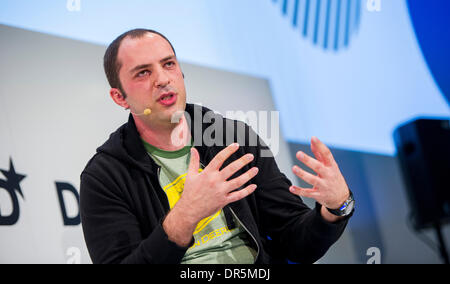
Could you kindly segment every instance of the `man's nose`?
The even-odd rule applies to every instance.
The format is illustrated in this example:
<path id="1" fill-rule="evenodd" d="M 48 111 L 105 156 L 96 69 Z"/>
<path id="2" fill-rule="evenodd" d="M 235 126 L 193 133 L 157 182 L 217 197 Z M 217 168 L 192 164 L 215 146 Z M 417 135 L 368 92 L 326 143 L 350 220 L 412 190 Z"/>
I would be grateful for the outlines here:
<path id="1" fill-rule="evenodd" d="M 154 81 L 155 87 L 159 88 L 167 86 L 170 82 L 170 78 L 169 77 L 164 70 L 158 70 L 156 76 L 155 83 Z"/>

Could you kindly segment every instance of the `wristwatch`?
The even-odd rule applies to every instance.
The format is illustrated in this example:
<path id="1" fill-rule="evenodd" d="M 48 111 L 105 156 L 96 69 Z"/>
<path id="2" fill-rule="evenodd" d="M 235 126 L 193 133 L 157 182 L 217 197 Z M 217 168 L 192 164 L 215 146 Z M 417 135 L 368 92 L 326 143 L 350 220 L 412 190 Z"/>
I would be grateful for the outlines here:
<path id="1" fill-rule="evenodd" d="M 328 211 L 334 215 L 339 216 L 346 216 L 350 215 L 353 211 L 355 206 L 355 201 L 353 197 L 353 194 L 350 190 L 350 195 L 349 197 L 340 208 L 336 209 L 333 209 L 327 208 Z"/>

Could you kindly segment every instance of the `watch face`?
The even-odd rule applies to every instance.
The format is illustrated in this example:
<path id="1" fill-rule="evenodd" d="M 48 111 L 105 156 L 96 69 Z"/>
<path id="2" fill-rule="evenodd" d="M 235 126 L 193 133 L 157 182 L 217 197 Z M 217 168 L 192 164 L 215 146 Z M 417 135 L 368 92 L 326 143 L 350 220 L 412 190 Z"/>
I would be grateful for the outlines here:
<path id="1" fill-rule="evenodd" d="M 353 211 L 354 207 L 354 203 L 355 203 L 353 199 L 349 201 L 345 209 L 342 210 L 343 217 L 344 216 L 348 215 Z"/>
<path id="2" fill-rule="evenodd" d="M 350 191 L 350 196 L 348 200 L 338 209 L 331 209 L 327 208 L 328 210 L 328 211 L 337 216 L 346 216 L 351 214 L 354 209 L 355 201 L 353 197 L 353 195 Z"/>

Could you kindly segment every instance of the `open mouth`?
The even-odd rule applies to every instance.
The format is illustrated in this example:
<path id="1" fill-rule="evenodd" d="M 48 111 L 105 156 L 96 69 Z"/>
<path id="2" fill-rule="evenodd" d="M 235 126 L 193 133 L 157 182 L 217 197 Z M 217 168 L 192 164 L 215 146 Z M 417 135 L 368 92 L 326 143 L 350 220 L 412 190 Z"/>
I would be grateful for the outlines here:
<path id="1" fill-rule="evenodd" d="M 157 101 L 163 105 L 168 106 L 169 106 L 175 103 L 176 101 L 177 95 L 174 93 L 169 93 L 162 96 L 161 97 L 161 98 Z"/>
<path id="2" fill-rule="evenodd" d="M 173 98 L 174 96 L 174 94 L 170 94 L 166 95 L 160 98 L 160 101 L 167 101 Z"/>

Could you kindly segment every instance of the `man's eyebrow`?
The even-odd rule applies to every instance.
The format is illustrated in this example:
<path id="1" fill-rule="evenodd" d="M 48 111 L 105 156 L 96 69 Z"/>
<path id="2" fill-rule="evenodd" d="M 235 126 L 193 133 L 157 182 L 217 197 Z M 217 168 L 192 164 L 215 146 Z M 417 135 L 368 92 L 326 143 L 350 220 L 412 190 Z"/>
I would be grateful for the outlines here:
<path id="1" fill-rule="evenodd" d="M 130 70 L 130 73 L 133 73 L 141 69 L 149 68 L 154 65 L 152 64 L 141 64 L 136 66 Z M 168 61 L 176 58 L 175 55 L 170 55 L 160 60 L 159 62 L 162 63 L 166 61 Z"/>
<path id="2" fill-rule="evenodd" d="M 164 58 L 161 60 L 160 59 L 160 63 L 170 60 L 177 58 L 174 56 L 176 55 L 172 55 L 168 56 Z"/>

